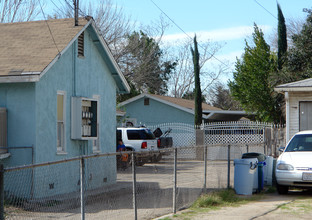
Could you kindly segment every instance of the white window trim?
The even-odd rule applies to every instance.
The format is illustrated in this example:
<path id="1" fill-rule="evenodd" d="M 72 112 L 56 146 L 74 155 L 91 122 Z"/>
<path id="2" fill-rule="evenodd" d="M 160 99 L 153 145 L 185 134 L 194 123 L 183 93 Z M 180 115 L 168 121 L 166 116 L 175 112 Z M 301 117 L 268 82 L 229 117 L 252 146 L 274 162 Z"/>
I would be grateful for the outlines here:
<path id="1" fill-rule="evenodd" d="M 64 134 L 63 135 L 64 139 L 63 141 L 63 145 L 62 149 L 59 149 L 58 146 L 57 142 L 58 140 L 57 135 L 58 137 L 58 121 L 59 123 L 58 119 L 56 125 L 57 126 L 56 130 L 57 132 L 56 141 L 56 145 L 57 153 L 58 155 L 62 155 L 67 154 L 66 151 L 66 91 L 57 91 L 57 95 L 62 95 L 63 97 L 63 125 L 64 129 L 63 130 Z M 56 110 L 57 112 L 57 109 Z"/>
<path id="2" fill-rule="evenodd" d="M 100 143 L 100 133 L 101 135 L 100 130 L 100 95 L 93 95 L 93 99 L 97 100 L 97 136 L 96 140 L 93 140 L 92 143 L 92 149 L 93 153 L 99 153 L 101 152 Z"/>

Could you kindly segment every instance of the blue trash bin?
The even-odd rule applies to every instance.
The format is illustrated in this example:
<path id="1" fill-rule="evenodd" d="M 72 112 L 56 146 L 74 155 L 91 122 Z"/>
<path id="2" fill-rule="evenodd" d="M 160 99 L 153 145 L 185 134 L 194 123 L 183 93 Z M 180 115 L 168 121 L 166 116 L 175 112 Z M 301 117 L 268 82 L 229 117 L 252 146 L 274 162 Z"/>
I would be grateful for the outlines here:
<path id="1" fill-rule="evenodd" d="M 264 184 L 264 167 L 266 164 L 266 162 L 264 161 L 260 162 L 258 162 L 258 192 L 261 192 L 263 190 Z"/>
<path id="2" fill-rule="evenodd" d="M 254 183 L 254 177 L 256 174 L 257 166 L 257 162 L 258 162 L 257 158 L 252 158 L 248 159 L 234 159 L 234 189 L 236 193 L 236 194 L 247 195 L 252 195 Z"/>
<path id="3" fill-rule="evenodd" d="M 253 190 L 256 192 L 260 192 L 263 190 L 264 184 L 264 167 L 266 164 L 265 159 L 266 161 L 266 155 L 265 155 L 261 153 L 253 152 L 249 152 L 251 153 L 244 153 L 242 156 L 242 158 L 256 158 L 258 159 L 258 163 L 257 174 L 255 175 L 254 186 Z"/>

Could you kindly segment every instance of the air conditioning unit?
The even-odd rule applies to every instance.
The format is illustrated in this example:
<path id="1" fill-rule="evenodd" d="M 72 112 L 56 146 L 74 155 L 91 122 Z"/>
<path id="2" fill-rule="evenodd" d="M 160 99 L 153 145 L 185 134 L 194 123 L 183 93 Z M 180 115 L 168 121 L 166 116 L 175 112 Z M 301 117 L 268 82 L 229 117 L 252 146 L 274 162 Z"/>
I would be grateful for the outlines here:
<path id="1" fill-rule="evenodd" d="M 93 140 L 97 138 L 97 134 L 98 114 L 97 109 L 98 101 L 94 99 L 92 99 L 81 97 L 72 97 L 72 101 L 71 122 L 71 139 L 80 140 Z"/>
<path id="2" fill-rule="evenodd" d="M 0 108 L 0 154 L 4 154 L 8 152 L 7 149 L 3 149 L 7 147 L 7 109 L 5 108 Z"/>

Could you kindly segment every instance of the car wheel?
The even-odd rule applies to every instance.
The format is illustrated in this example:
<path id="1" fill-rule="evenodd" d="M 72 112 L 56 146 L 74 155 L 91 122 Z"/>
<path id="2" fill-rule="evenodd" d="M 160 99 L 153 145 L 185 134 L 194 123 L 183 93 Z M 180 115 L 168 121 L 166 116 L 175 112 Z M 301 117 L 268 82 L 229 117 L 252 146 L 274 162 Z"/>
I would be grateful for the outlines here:
<path id="1" fill-rule="evenodd" d="M 288 192 L 289 186 L 281 185 L 277 184 L 276 186 L 277 188 L 277 192 L 280 194 L 287 194 Z"/>

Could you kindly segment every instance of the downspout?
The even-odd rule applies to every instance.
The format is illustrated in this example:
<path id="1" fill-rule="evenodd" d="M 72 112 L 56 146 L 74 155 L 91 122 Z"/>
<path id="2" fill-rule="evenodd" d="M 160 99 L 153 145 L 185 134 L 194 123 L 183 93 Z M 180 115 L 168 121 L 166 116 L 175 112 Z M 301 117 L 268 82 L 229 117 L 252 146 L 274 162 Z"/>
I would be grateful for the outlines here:
<path id="1" fill-rule="evenodd" d="M 290 110 L 289 106 L 290 108 L 289 99 L 289 93 L 287 92 L 285 92 L 286 109 L 286 141 L 285 145 L 287 143 L 290 137 Z"/>
<path id="2" fill-rule="evenodd" d="M 76 96 L 76 68 L 77 70 L 76 65 L 76 41 L 73 45 L 73 80 L 72 85 L 73 83 L 73 88 L 72 92 L 74 97 Z"/>

